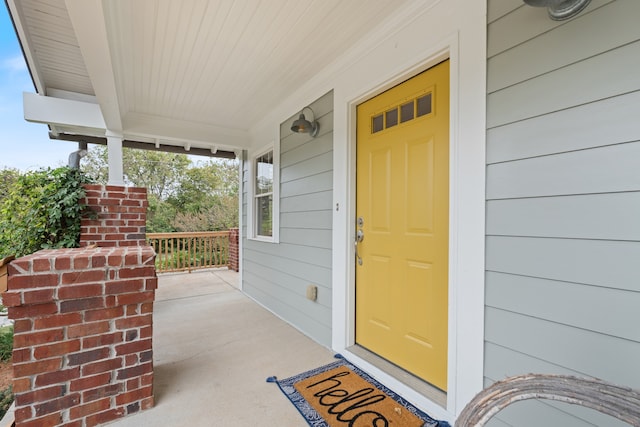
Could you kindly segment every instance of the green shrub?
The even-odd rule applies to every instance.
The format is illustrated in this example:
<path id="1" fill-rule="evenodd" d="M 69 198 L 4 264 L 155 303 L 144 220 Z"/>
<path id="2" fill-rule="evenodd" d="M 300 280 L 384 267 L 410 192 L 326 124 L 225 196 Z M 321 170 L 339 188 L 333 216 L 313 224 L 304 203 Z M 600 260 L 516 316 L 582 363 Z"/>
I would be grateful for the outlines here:
<path id="1" fill-rule="evenodd" d="M 0 257 L 11 255 L 24 256 L 42 249 L 51 248 L 76 247 L 79 243 L 80 229 L 80 220 L 85 207 L 78 202 L 86 195 L 82 184 L 89 181 L 77 170 L 65 167 L 49 169 L 26 173 L 18 178 L 12 185 L 9 192 L 0 205 Z"/>
<path id="2" fill-rule="evenodd" d="M 175 269 L 194 265 L 189 254 L 187 250 L 183 250 L 177 249 L 170 253 L 162 255 L 156 256 L 156 268 L 169 269 Z"/>
<path id="3" fill-rule="evenodd" d="M 206 254 L 199 250 L 192 251 L 190 252 L 185 249 L 177 249 L 170 253 L 165 253 L 159 250 L 155 261 L 155 265 L 158 270 L 162 270 L 186 268 L 197 268 L 206 265 L 215 261 L 220 265 L 226 265 L 227 261 L 227 253 L 220 249 L 216 250 L 215 255 L 208 251 Z M 181 246 L 181 242 L 176 242 L 176 248 Z"/>
<path id="4" fill-rule="evenodd" d="M 12 356 L 13 342 L 13 326 L 0 329 L 0 360 L 4 362 L 10 361 Z M 10 406 L 14 399 L 11 386 L 3 390 L 0 390 L 0 419 L 2 418 Z"/>
<path id="5" fill-rule="evenodd" d="M 13 402 L 14 398 L 12 391 L 12 386 L 10 386 L 4 390 L 0 390 L 0 419 L 2 419 Z"/>
<path id="6" fill-rule="evenodd" d="M 0 361 L 7 361 L 11 360 L 13 347 L 13 327 L 10 327 L 5 330 L 0 331 Z"/>

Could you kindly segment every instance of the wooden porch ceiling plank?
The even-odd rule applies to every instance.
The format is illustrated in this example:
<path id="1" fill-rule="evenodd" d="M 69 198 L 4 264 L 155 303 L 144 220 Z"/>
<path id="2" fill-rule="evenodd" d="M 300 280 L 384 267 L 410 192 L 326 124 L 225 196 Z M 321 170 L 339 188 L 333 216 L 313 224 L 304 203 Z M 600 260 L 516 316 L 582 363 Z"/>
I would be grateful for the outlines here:
<path id="1" fill-rule="evenodd" d="M 75 34 L 63 0 L 53 0 L 41 1 L 25 0 L 22 5 L 32 41 L 32 45 L 37 53 L 37 58 L 43 81 L 43 86 L 41 94 L 48 94 L 50 88 L 58 88 L 88 94 L 93 94 L 93 90 Z"/>
<path id="2" fill-rule="evenodd" d="M 216 2 L 215 7 L 210 2 L 203 18 L 205 24 L 196 40 L 192 50 L 195 54 L 191 62 L 192 84 L 182 87 L 177 96 L 176 101 L 169 112 L 171 115 L 175 112 L 182 112 L 184 118 L 185 111 L 186 112 L 191 110 L 191 104 L 211 72 L 212 64 L 215 64 L 218 53 L 218 46 L 225 19 L 229 12 L 230 4 L 226 2 Z"/>
<path id="3" fill-rule="evenodd" d="M 66 91 L 89 95 L 93 95 L 93 87 L 84 79 L 75 79 L 71 80 L 69 77 L 69 73 L 59 73 L 53 72 L 45 66 L 43 68 L 48 74 L 47 83 L 48 87 L 47 92 L 48 94 L 52 88 L 64 87 Z"/>
<path id="4" fill-rule="evenodd" d="M 162 61 L 160 67 L 162 72 L 159 76 L 157 87 L 159 103 L 155 106 L 155 110 L 151 108 L 145 111 L 152 111 L 157 114 L 165 115 L 171 117 L 175 117 L 175 105 L 177 93 L 187 90 L 180 85 L 187 75 L 190 80 L 194 78 L 195 67 L 190 63 L 182 63 L 182 56 L 185 50 L 192 50 L 193 46 L 188 46 L 187 38 L 183 36 L 188 31 L 190 24 L 187 11 L 180 7 L 176 9 L 176 5 L 172 3 L 169 9 L 166 10 L 168 27 L 173 31 L 170 33 L 170 45 L 169 54 L 162 57 Z M 201 95 L 198 86 L 189 98 L 192 99 Z M 179 19 L 172 19 L 172 16 L 179 16 Z M 213 46 L 208 47 L 213 50 Z"/>
<path id="5" fill-rule="evenodd" d="M 166 43 L 175 43 L 175 38 L 171 37 L 172 31 L 170 30 L 171 22 L 171 8 L 176 7 L 178 2 L 159 2 L 153 10 L 155 18 L 154 23 L 153 34 L 149 35 L 153 44 L 152 54 L 149 66 L 150 70 L 145 81 L 144 76 L 144 71 L 140 83 L 144 83 L 145 86 L 147 105 L 141 108 L 142 111 L 149 111 L 151 106 L 160 104 L 162 98 L 161 91 L 166 89 L 168 85 L 173 82 L 162 83 L 167 81 L 162 79 L 161 76 L 166 76 L 167 70 L 164 65 L 164 61 L 173 54 L 173 50 L 166 48 Z"/>
<path id="6" fill-rule="evenodd" d="M 244 60 L 244 55 L 233 55 L 234 60 L 228 67 L 234 74 L 231 84 L 225 86 L 219 96 L 222 99 L 256 99 L 255 95 L 259 88 L 263 86 L 265 81 L 273 82 L 278 80 L 285 68 L 295 67 L 294 63 L 289 63 L 286 67 L 282 66 L 284 59 L 295 51 L 285 44 L 290 43 L 295 43 L 296 38 L 292 31 L 292 25 L 286 24 L 296 22 L 299 18 L 296 14 L 306 6 L 302 3 L 298 2 L 294 5 L 282 2 L 278 4 L 262 3 L 248 24 L 247 29 L 238 45 L 237 50 L 241 52 L 246 52 L 257 60 L 249 61 Z M 246 114 L 248 106 L 242 103 L 229 104 L 232 108 L 227 114 L 234 116 Z M 248 108 L 255 108 L 253 100 Z"/>
<path id="7" fill-rule="evenodd" d="M 216 47 L 217 53 L 207 67 L 210 72 L 201 88 L 200 92 L 192 101 L 189 110 L 198 120 L 202 120 L 203 115 L 211 117 L 214 111 L 221 111 L 220 117 L 224 117 L 230 105 L 239 101 L 235 98 L 223 99 L 218 94 L 228 85 L 235 85 L 237 77 L 234 58 L 240 41 L 247 30 L 248 24 L 247 16 L 254 16 L 256 11 L 246 4 L 242 5 L 238 2 L 233 4 L 223 24 L 223 28 L 220 34 L 221 38 Z M 220 100 L 214 104 L 210 104 L 211 98 Z M 240 56 L 246 57 L 241 52 Z"/>
<path id="8" fill-rule="evenodd" d="M 66 9 L 64 7 L 64 2 L 60 0 L 20 0 L 24 5 L 25 10 L 27 9 L 44 13 L 50 15 L 60 17 L 67 17 Z"/>
<path id="9" fill-rule="evenodd" d="M 179 32 L 184 35 L 177 39 L 173 55 L 171 55 L 171 72 L 175 72 L 175 77 L 169 79 L 171 85 L 165 88 L 162 106 L 162 113 L 184 120 L 193 116 L 176 107 L 181 96 L 191 85 L 195 86 L 193 96 L 200 97 L 206 96 L 200 90 L 200 85 L 194 85 L 197 71 L 196 60 L 202 53 L 207 51 L 207 44 L 200 45 L 200 51 L 196 50 L 196 46 L 204 28 L 209 25 L 204 20 L 208 6 L 207 2 L 194 2 L 191 9 L 184 8 L 180 10 Z M 164 87 L 164 82 L 159 80 L 157 87 Z"/>

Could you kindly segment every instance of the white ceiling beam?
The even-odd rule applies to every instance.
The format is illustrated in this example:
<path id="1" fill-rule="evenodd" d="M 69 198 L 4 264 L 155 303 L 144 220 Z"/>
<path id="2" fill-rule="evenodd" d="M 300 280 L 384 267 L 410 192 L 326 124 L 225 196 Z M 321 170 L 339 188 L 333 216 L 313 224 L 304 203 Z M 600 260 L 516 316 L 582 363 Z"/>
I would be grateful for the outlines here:
<path id="1" fill-rule="evenodd" d="M 121 132 L 123 128 L 114 72 L 110 51 L 103 4 L 101 0 L 64 0 L 87 70 L 107 128 L 113 131 Z"/>
<path id="2" fill-rule="evenodd" d="M 43 123 L 55 126 L 68 126 L 84 128 L 101 129 L 105 129 L 106 127 L 99 105 L 94 103 L 90 103 L 73 100 L 50 97 L 24 92 L 23 97 L 24 119 L 30 122 Z"/>
<path id="3" fill-rule="evenodd" d="M 245 131 L 207 124 L 153 116 L 129 112 L 122 121 L 125 128 L 125 134 L 176 141 L 191 142 L 193 146 L 208 147 L 215 145 L 221 147 L 248 148 L 251 142 L 249 133 Z"/>

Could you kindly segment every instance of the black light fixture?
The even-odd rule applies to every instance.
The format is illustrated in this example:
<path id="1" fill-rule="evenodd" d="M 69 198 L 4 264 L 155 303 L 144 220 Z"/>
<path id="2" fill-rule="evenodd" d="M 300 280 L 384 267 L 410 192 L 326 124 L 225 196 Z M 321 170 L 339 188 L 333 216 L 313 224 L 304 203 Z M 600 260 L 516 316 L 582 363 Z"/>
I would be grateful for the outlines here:
<path id="1" fill-rule="evenodd" d="M 319 129 L 319 125 L 315 118 L 315 114 L 312 109 L 308 105 L 302 109 L 298 119 L 294 121 L 291 127 L 291 130 L 296 133 L 310 133 L 311 137 L 317 137 Z M 310 123 L 305 117 L 304 112 L 305 108 L 311 111 L 313 115 L 313 119 Z"/>
<path id="2" fill-rule="evenodd" d="M 525 3 L 531 6 L 538 7 L 547 7 L 548 13 L 550 18 L 557 21 L 569 19 L 577 15 L 589 4 L 591 0 L 524 0 Z"/>

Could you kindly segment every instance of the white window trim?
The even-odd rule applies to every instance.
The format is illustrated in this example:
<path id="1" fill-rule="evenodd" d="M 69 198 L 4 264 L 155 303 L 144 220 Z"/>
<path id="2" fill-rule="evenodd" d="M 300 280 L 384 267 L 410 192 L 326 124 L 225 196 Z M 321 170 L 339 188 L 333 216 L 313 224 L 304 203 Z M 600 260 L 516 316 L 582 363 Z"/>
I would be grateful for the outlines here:
<path id="1" fill-rule="evenodd" d="M 272 142 L 251 154 L 249 157 L 249 165 L 247 189 L 247 238 L 251 240 L 273 243 L 279 243 L 279 235 L 280 175 L 280 150 L 279 143 Z M 272 237 L 257 235 L 255 212 L 255 169 L 256 159 L 270 151 L 273 151 L 273 190 Z"/>

